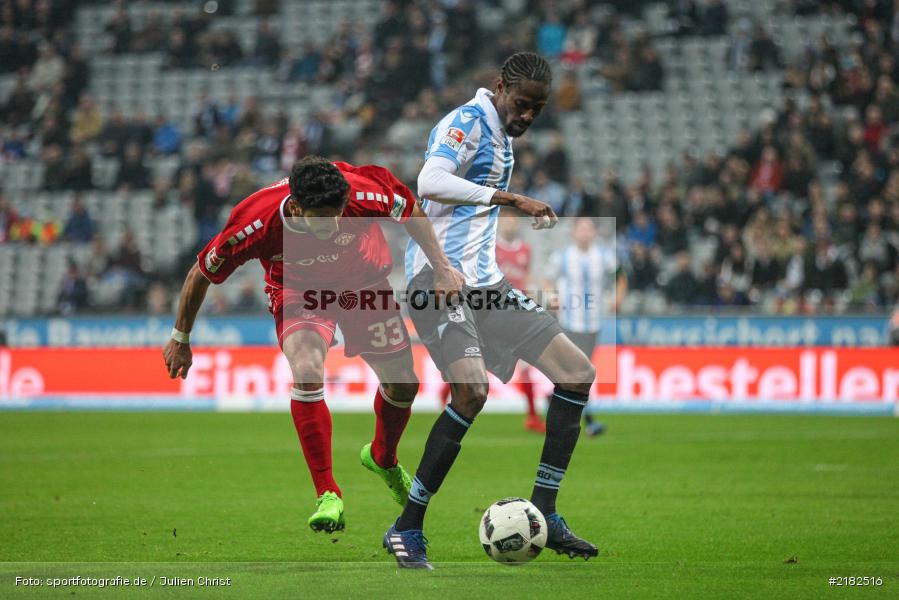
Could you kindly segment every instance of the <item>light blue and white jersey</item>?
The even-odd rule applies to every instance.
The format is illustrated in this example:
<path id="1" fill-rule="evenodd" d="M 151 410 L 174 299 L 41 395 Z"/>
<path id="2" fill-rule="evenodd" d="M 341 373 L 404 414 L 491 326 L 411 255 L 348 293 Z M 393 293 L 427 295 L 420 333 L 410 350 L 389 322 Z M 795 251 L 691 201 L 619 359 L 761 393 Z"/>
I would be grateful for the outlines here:
<path id="1" fill-rule="evenodd" d="M 560 302 L 558 317 L 560 325 L 567 330 L 580 333 L 592 333 L 600 331 L 602 319 L 608 312 L 609 294 L 614 295 L 617 264 L 614 248 L 598 244 L 594 244 L 584 251 L 573 244 L 551 256 L 549 271 L 551 278 L 555 280 Z"/>
<path id="2" fill-rule="evenodd" d="M 448 159 L 456 165 L 455 175 L 477 184 L 506 191 L 510 182 L 513 166 L 512 138 L 506 134 L 496 110 L 491 101 L 492 92 L 481 87 L 471 101 L 447 114 L 431 131 L 425 158 L 440 157 Z M 500 207 L 468 204 L 450 205 L 423 198 L 421 203 L 422 209 L 430 219 L 437 238 L 452 265 L 463 273 L 467 285 L 475 287 L 491 285 L 500 281 L 503 276 L 495 261 L 495 241 Z M 409 281 L 429 263 L 419 245 L 410 239 L 405 256 L 406 277 Z"/>

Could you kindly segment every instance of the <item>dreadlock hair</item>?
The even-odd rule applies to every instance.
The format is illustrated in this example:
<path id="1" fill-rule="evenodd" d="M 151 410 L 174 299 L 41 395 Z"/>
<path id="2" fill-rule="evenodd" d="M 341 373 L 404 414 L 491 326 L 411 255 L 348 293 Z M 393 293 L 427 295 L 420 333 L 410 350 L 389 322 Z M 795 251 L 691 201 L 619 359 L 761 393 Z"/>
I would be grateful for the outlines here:
<path id="1" fill-rule="evenodd" d="M 324 207 L 341 208 L 348 199 L 349 184 L 335 165 L 323 157 L 313 155 L 309 155 L 295 162 L 291 170 L 289 178 L 289 186 L 292 198 L 304 210 Z"/>
<path id="2" fill-rule="evenodd" d="M 528 80 L 541 82 L 549 85 L 552 81 L 552 71 L 548 62 L 541 56 L 532 52 L 519 52 L 508 57 L 501 68 L 501 79 L 505 87 L 512 86 L 522 81 Z"/>

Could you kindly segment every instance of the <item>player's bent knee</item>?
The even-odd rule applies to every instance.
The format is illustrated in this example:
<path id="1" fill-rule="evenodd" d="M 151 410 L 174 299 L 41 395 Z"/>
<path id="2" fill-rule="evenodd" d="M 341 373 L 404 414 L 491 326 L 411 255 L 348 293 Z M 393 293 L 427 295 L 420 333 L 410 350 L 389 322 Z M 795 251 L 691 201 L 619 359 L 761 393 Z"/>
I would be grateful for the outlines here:
<path id="1" fill-rule="evenodd" d="M 561 381 L 556 384 L 563 390 L 575 392 L 583 394 L 588 394 L 596 378 L 596 368 L 588 361 L 584 361 L 583 364 L 572 365 L 572 368 L 568 370 Z"/>
<path id="2" fill-rule="evenodd" d="M 386 401 L 394 403 L 396 405 L 403 405 L 407 406 L 412 404 L 419 390 L 419 383 L 413 373 L 412 379 L 401 382 L 394 382 L 382 384 L 382 394 Z"/>
<path id="3" fill-rule="evenodd" d="M 457 383 L 452 386 L 452 405 L 460 414 L 469 419 L 473 419 L 482 409 L 486 401 L 489 387 L 487 383 Z"/>
<path id="4" fill-rule="evenodd" d="M 314 386 L 321 387 L 324 380 L 324 371 L 323 364 L 314 360 L 301 360 L 293 363 L 293 370 L 295 385 L 303 386 L 304 389 L 309 386 Z"/>

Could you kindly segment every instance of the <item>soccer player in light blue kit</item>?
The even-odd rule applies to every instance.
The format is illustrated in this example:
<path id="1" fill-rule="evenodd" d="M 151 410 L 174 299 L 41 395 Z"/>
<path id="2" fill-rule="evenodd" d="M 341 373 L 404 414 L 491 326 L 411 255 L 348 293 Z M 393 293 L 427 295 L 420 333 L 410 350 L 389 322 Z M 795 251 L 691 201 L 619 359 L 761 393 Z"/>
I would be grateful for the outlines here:
<path id="1" fill-rule="evenodd" d="M 472 100 L 448 114 L 431 132 L 424 166 L 417 181 L 423 207 L 452 266 L 464 274 L 466 286 L 457 302 L 427 302 L 423 308 L 421 298 L 433 298 L 433 271 L 418 245 L 410 242 L 405 259 L 410 313 L 418 333 L 452 391 L 452 401 L 439 416 L 430 433 L 404 511 L 384 537 L 384 545 L 402 567 L 431 569 L 423 529 L 424 515 L 431 497 L 436 493 L 459 452 L 462 439 L 483 406 L 488 395 L 488 370 L 507 382 L 520 358 L 537 368 L 556 384 L 546 417 L 546 436 L 531 499 L 547 518 L 547 547 L 560 553 L 587 558 L 598 555 L 597 547 L 575 535 L 556 511 L 555 499 L 580 433 L 580 418 L 596 373 L 590 360 L 563 332 L 557 321 L 542 307 L 509 284 L 495 263 L 495 242 L 500 205 L 508 205 L 534 218 L 534 229 L 554 226 L 558 219 L 547 203 L 507 191 L 513 167 L 512 141 L 526 132 L 547 102 L 551 87 L 551 70 L 544 58 L 532 53 L 516 53 L 505 61 L 493 92 L 480 88 Z"/>

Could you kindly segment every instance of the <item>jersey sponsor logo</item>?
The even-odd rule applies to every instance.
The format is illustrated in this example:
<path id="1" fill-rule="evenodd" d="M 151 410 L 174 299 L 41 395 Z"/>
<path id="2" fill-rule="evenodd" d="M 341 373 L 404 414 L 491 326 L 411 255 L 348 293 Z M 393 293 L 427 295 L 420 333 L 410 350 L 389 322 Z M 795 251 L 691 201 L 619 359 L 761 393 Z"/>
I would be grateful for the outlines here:
<path id="1" fill-rule="evenodd" d="M 404 197 L 394 193 L 394 205 L 390 213 L 391 217 L 395 220 L 399 221 L 403 213 L 406 206 L 407 201 Z"/>
<path id="2" fill-rule="evenodd" d="M 477 357 L 481 356 L 481 348 L 472 346 L 465 349 L 464 354 L 465 357 Z"/>
<path id="3" fill-rule="evenodd" d="M 341 246 L 346 246 L 350 244 L 355 238 L 355 234 L 347 233 L 341 233 L 334 238 L 334 243 Z"/>
<path id="4" fill-rule="evenodd" d="M 217 248 L 214 246 L 207 254 L 205 258 L 205 265 L 207 270 L 211 273 L 215 273 L 220 267 L 224 263 L 224 259 L 217 256 Z"/>
<path id="5" fill-rule="evenodd" d="M 328 255 L 319 255 L 315 257 L 312 257 L 295 261 L 291 264 L 296 264 L 302 266 L 311 266 L 317 262 L 322 263 L 331 263 L 335 262 L 339 260 L 339 254 L 330 254 Z"/>
<path id="6" fill-rule="evenodd" d="M 466 136 L 465 132 L 460 129 L 451 127 L 447 132 L 443 139 L 442 143 L 450 147 L 455 150 L 459 150 Z"/>

